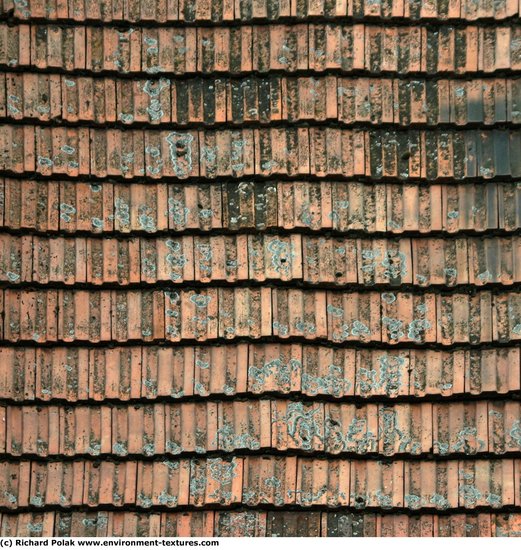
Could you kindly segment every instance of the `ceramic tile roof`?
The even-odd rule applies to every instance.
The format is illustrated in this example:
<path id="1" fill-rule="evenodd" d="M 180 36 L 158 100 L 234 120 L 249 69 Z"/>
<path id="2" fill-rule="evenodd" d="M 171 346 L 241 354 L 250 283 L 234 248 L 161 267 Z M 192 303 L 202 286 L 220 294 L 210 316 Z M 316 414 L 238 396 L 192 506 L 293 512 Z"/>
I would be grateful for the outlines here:
<path id="1" fill-rule="evenodd" d="M 521 535 L 521 36 L 520 0 L 73 0 L 0 0 L 0 325 L 0 536 L 517 536 Z"/>

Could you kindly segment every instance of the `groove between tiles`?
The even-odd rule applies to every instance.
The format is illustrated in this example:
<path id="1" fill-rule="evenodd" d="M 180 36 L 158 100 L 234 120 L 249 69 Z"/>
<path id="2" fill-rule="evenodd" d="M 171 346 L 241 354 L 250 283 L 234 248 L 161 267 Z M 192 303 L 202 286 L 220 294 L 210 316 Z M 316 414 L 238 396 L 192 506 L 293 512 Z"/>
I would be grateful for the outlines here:
<path id="1" fill-rule="evenodd" d="M 373 71 L 365 69 L 326 69 L 322 71 L 318 71 L 311 69 L 299 69 L 292 71 L 280 69 L 271 69 L 267 71 L 250 70 L 252 71 L 218 72 L 204 73 L 195 71 L 178 73 L 169 71 L 158 73 L 152 73 L 145 71 L 122 72 L 104 69 L 96 71 L 88 69 L 73 69 L 69 70 L 59 67 L 37 67 L 33 65 L 13 66 L 0 62 L 0 72 L 15 73 L 57 74 L 66 76 L 111 77 L 122 79 L 132 79 L 140 78 L 150 80 L 158 80 L 163 77 L 178 81 L 191 80 L 196 77 L 211 80 L 222 78 L 236 78 L 253 77 L 264 78 L 272 76 L 299 77 L 324 77 L 331 76 L 350 77 L 370 77 L 379 78 L 392 77 L 398 80 L 407 80 L 413 78 L 420 78 L 430 81 L 436 81 L 449 79 L 458 80 L 467 80 L 471 78 L 510 78 L 521 76 L 521 71 L 512 69 L 497 69 L 488 73 L 481 70 L 462 72 L 448 71 L 432 73 L 425 71 L 417 71 L 401 72 L 386 70 Z"/>
<path id="2" fill-rule="evenodd" d="M 111 463 L 122 463 L 136 461 L 143 463 L 151 463 L 182 460 L 203 460 L 220 458 L 224 460 L 240 459 L 248 457 L 275 457 L 315 459 L 319 459 L 331 461 L 344 460 L 368 461 L 386 463 L 401 461 L 409 463 L 414 462 L 433 462 L 487 460 L 521 459 L 521 451 L 511 451 L 500 454 L 488 451 L 473 454 L 453 453 L 442 455 L 431 453 L 423 453 L 416 455 L 401 453 L 386 455 L 376 452 L 357 453 L 351 452 L 330 453 L 326 451 L 305 451 L 292 449 L 285 451 L 272 448 L 264 448 L 259 450 L 240 449 L 228 452 L 224 451 L 208 451 L 204 454 L 187 451 L 178 454 L 160 453 L 150 456 L 135 453 L 122 456 L 109 453 L 101 453 L 97 455 L 82 454 L 41 456 L 37 454 L 25 453 L 18 455 L 0 453 L 0 461 L 4 463 L 16 464 L 20 462 L 29 461 L 41 463 L 64 463 L 84 461 L 97 463 L 101 461 Z"/>
<path id="3" fill-rule="evenodd" d="M 463 17 L 420 17 L 365 15 L 338 15 L 334 16 L 320 15 L 282 15 L 275 18 L 264 17 L 224 19 L 220 20 L 196 19 L 192 20 L 174 19 L 166 21 L 119 19 L 115 18 L 110 21 L 99 19 L 87 18 L 79 20 L 70 17 L 64 18 L 46 18 L 30 16 L 26 18 L 16 17 L 11 10 L 0 16 L 0 21 L 5 21 L 10 25 L 33 24 L 44 23 L 50 25 L 68 26 L 85 25 L 92 25 L 98 27 L 116 27 L 127 30 L 131 28 L 192 27 L 226 27 L 267 26 L 278 24 L 290 25 L 307 24 L 336 24 L 340 22 L 344 24 L 379 24 L 383 25 L 436 27 L 440 26 L 463 27 L 473 26 L 480 27 L 487 27 L 492 23 L 501 25 L 519 22 L 519 14 L 498 18 L 491 16 L 484 16 L 474 19 L 467 19 Z"/>
<path id="4" fill-rule="evenodd" d="M 159 178 L 152 178 L 148 176 L 134 176 L 129 178 L 121 176 L 99 176 L 92 174 L 80 174 L 74 177 L 64 173 L 55 173 L 47 175 L 36 172 L 17 172 L 1 169 L 0 178 L 27 180 L 37 180 L 43 182 L 74 182 L 98 184 L 102 183 L 127 184 L 137 183 L 144 184 L 155 184 L 198 185 L 248 182 L 249 183 L 269 183 L 275 180 L 279 183 L 292 182 L 321 183 L 321 182 L 374 184 L 415 185 L 426 188 L 430 185 L 449 184 L 459 184 L 466 185 L 479 184 L 486 185 L 492 183 L 510 183 L 521 185 L 521 177 L 506 175 L 498 175 L 490 178 L 474 177 L 465 177 L 461 179 L 454 176 L 448 177 L 442 177 L 431 180 L 415 177 L 401 178 L 394 176 L 377 177 L 373 176 L 359 175 L 346 176 L 339 174 L 329 174 L 321 176 L 303 173 L 292 175 L 274 173 L 267 175 L 256 174 L 236 176 L 231 175 L 209 178 L 205 176 L 192 176 L 181 179 L 171 176 L 164 175 Z"/>
<path id="5" fill-rule="evenodd" d="M 335 342 L 321 338 L 313 339 L 297 336 L 282 338 L 275 336 L 263 336 L 258 338 L 248 337 L 239 337 L 235 339 L 226 339 L 221 337 L 203 340 L 185 339 L 177 342 L 163 339 L 145 341 L 141 339 L 122 341 L 115 340 L 96 342 L 85 340 L 77 340 L 69 342 L 63 341 L 53 341 L 37 342 L 33 340 L 24 340 L 12 341 L 0 338 L 0 346 L 12 348 L 52 348 L 57 346 L 67 348 L 84 348 L 95 349 L 117 347 L 129 347 L 139 345 L 143 347 L 152 347 L 159 346 L 171 348 L 193 346 L 236 344 L 294 344 L 320 346 L 326 348 L 384 350 L 388 351 L 397 350 L 430 350 L 437 351 L 491 350 L 518 347 L 519 343 L 515 341 L 500 342 L 500 341 L 472 343 L 456 343 L 452 344 L 401 342 L 390 344 L 383 342 L 361 342 L 357 341 Z M 5 313 L 1 311 L 1 317 L 5 318 Z"/>
<path id="6" fill-rule="evenodd" d="M 152 240 L 159 237 L 176 236 L 199 236 L 203 237 L 248 235 L 255 236 L 264 235 L 285 237 L 283 236 L 298 235 L 315 237 L 345 237 L 359 239 L 373 239 L 383 238 L 394 241 L 404 238 L 428 240 L 434 238 L 443 238 L 450 240 L 466 237 L 486 240 L 487 238 L 501 237 L 505 238 L 521 236 L 521 229 L 512 230 L 493 228 L 479 231 L 471 229 L 459 229 L 458 231 L 434 230 L 427 232 L 404 230 L 400 232 L 382 231 L 369 231 L 358 229 L 340 230 L 329 228 L 321 228 L 315 229 L 304 227 L 285 228 L 281 226 L 271 226 L 264 229 L 248 227 L 235 229 L 229 228 L 211 228 L 207 230 L 196 228 L 191 228 L 179 230 L 173 229 L 167 229 L 150 232 L 141 230 L 123 231 L 101 231 L 71 230 L 63 228 L 58 229 L 40 230 L 29 228 L 18 229 L 6 226 L 0 226 L 0 234 L 6 234 L 17 237 L 29 236 L 55 238 L 61 237 L 65 239 L 80 238 L 98 239 L 109 238 L 114 238 L 121 242 L 135 238 L 144 238 Z"/>
<path id="7" fill-rule="evenodd" d="M 78 120 L 78 122 L 63 120 L 60 116 L 47 121 L 38 118 L 24 117 L 23 119 L 5 116 L 0 118 L 0 124 L 8 124 L 12 126 L 34 126 L 56 128 L 66 128 L 111 129 L 127 131 L 136 130 L 167 130 L 171 131 L 180 130 L 186 131 L 193 130 L 227 130 L 234 131 L 243 130 L 301 128 L 315 128 L 319 125 L 325 126 L 329 129 L 344 129 L 402 131 L 400 132 L 425 130 L 448 131 L 483 130 L 487 131 L 500 130 L 515 130 L 521 128 L 521 122 L 504 121 L 486 125 L 482 122 L 468 122 L 462 125 L 454 123 L 438 123 L 434 124 L 413 122 L 407 124 L 395 123 L 374 123 L 366 121 L 344 122 L 336 118 L 323 119 L 275 120 L 264 122 L 247 121 L 243 122 L 230 120 L 223 122 L 192 122 L 188 123 L 168 122 L 151 123 L 135 121 L 129 124 L 118 121 L 110 121 L 99 123 L 94 121 Z"/>
<path id="8" fill-rule="evenodd" d="M 144 396 L 125 400 L 114 398 L 105 398 L 99 401 L 93 398 L 72 400 L 61 398 L 44 399 L 37 397 L 30 399 L 17 400 L 12 398 L 4 397 L 0 398 L 0 405 L 11 407 L 37 406 L 44 408 L 54 406 L 62 406 L 72 408 L 79 406 L 91 406 L 96 407 L 107 406 L 112 408 L 164 404 L 174 405 L 186 403 L 197 403 L 216 402 L 221 403 L 259 401 L 269 399 L 281 399 L 291 402 L 346 404 L 364 405 L 375 404 L 389 405 L 400 404 L 415 404 L 470 403 L 487 400 L 495 403 L 510 402 L 521 402 L 521 389 L 504 393 L 484 392 L 477 394 L 466 393 L 443 396 L 439 395 L 426 395 L 422 397 L 413 395 L 399 395 L 395 397 L 384 395 L 375 395 L 366 397 L 358 395 L 350 395 L 337 397 L 327 394 L 312 395 L 294 391 L 289 392 L 265 391 L 258 393 L 248 391 L 231 394 L 217 393 L 211 393 L 205 396 L 199 395 L 187 395 L 179 397 L 166 396 L 150 397 Z"/>
<path id="9" fill-rule="evenodd" d="M 168 281 L 130 283 L 126 285 L 121 285 L 117 283 L 105 283 L 98 285 L 91 283 L 76 283 L 69 285 L 60 282 L 40 283 L 31 282 L 16 284 L 5 282 L 0 283 L 0 290 L 15 290 L 36 291 L 59 290 L 68 291 L 81 290 L 100 291 L 104 290 L 125 291 L 140 290 L 145 291 L 162 290 L 166 291 L 212 290 L 235 288 L 262 288 L 274 290 L 279 289 L 286 289 L 327 290 L 331 291 L 364 294 L 383 291 L 399 293 L 409 293 L 415 296 L 422 296 L 426 294 L 449 296 L 457 294 L 465 294 L 472 296 L 487 292 L 494 296 L 521 294 L 521 284 L 504 285 L 500 283 L 489 283 L 485 285 L 460 284 L 452 286 L 440 285 L 430 285 L 426 287 L 411 284 L 401 283 L 397 285 L 377 283 L 372 285 L 355 284 L 351 283 L 339 285 L 332 283 L 307 283 L 301 280 L 282 281 L 275 279 L 268 279 L 261 281 L 249 279 L 234 281 L 211 281 L 207 282 L 191 281 L 186 281 L 179 283 Z"/>
<path id="10" fill-rule="evenodd" d="M 116 28 L 122 32 L 132 29 L 181 28 L 220 28 L 263 27 L 274 25 L 337 24 L 347 25 L 358 24 L 404 27 L 411 26 L 433 28 L 448 26 L 456 28 L 477 27 L 489 28 L 491 24 L 500 25 L 518 24 L 520 14 L 499 18 L 487 16 L 476 19 L 454 18 L 393 16 L 389 17 L 365 15 L 356 16 L 352 15 L 325 16 L 315 15 L 298 16 L 292 15 L 273 18 L 237 18 L 230 20 L 214 20 L 196 19 L 192 21 L 171 19 L 167 21 L 115 19 L 110 21 L 88 18 L 77 20 L 70 18 L 49 18 L 35 17 L 21 18 L 14 15 L 13 10 L 0 14 L 0 21 L 12 26 L 32 24 L 42 24 L 63 27 L 86 26 Z"/>
<path id="11" fill-rule="evenodd" d="M 317 505 L 305 506 L 292 504 L 290 505 L 278 506 L 267 504 L 260 504 L 256 506 L 246 506 L 241 503 L 234 505 L 224 505 L 209 503 L 202 505 L 179 505 L 175 507 L 169 507 L 162 505 L 155 505 L 148 507 L 141 507 L 130 504 L 119 506 L 105 504 L 92 506 L 84 505 L 64 507 L 59 505 L 45 505 L 45 507 L 27 506 L 19 506 L 15 509 L 6 507 L 0 507 L 0 513 L 10 514 L 54 512 L 70 513 L 75 512 L 94 513 L 98 512 L 159 513 L 223 511 L 233 511 L 300 512 L 316 512 L 333 513 L 346 512 L 359 514 L 398 515 L 416 516 L 420 514 L 424 515 L 445 516 L 460 514 L 475 514 L 486 513 L 498 515 L 502 514 L 521 513 L 521 505 L 511 505 L 494 508 L 490 506 L 476 506 L 472 508 L 466 508 L 462 506 L 441 510 L 424 507 L 413 510 L 402 508 L 364 507 L 342 506 L 332 507 L 325 505 Z"/>
<path id="12" fill-rule="evenodd" d="M 483 285 L 461 284 L 450 286 L 439 284 L 431 284 L 425 286 L 403 283 L 393 284 L 376 283 L 372 285 L 360 283 L 339 284 L 322 282 L 310 283 L 297 278 L 286 281 L 275 279 L 267 279 L 263 281 L 249 279 L 234 281 L 214 280 L 207 282 L 189 280 L 177 283 L 168 280 L 152 282 L 143 281 L 124 284 L 105 282 L 101 284 L 76 282 L 71 284 L 59 282 L 40 283 L 36 282 L 23 282 L 16 284 L 5 281 L 0 281 L 0 290 L 15 290 L 38 291 L 54 290 L 73 291 L 77 290 L 98 291 L 106 290 L 123 291 L 133 291 L 137 290 L 146 291 L 162 290 L 166 291 L 183 290 L 188 291 L 192 290 L 230 288 L 255 288 L 313 290 L 319 290 L 350 292 L 359 294 L 382 291 L 401 293 L 410 293 L 416 296 L 427 294 L 448 296 L 456 294 L 467 294 L 471 296 L 488 291 L 494 296 L 505 294 L 521 294 L 521 282 L 514 282 L 509 285 L 498 283 L 488 283 Z"/>

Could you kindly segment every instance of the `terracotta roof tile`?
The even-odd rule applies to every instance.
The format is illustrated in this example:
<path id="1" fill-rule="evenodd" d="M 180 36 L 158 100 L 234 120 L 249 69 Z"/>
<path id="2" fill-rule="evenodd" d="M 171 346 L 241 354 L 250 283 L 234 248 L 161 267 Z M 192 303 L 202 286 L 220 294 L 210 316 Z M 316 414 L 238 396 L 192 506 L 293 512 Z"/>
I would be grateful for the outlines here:
<path id="1" fill-rule="evenodd" d="M 249 456 L 244 459 L 243 500 L 245 504 L 253 506 L 265 503 L 281 506 L 295 503 L 297 492 L 297 457 L 289 457 Z"/>
<path id="2" fill-rule="evenodd" d="M 521 33 L 518 0 L 429 2 L 214 0 L 68 2 L 0 0 L 0 365 L 0 535 L 13 536 L 517 536 L 521 523 L 520 445 L 521 333 L 520 191 Z"/>
<path id="3" fill-rule="evenodd" d="M 161 536 L 211 536 L 217 533 L 217 528 L 215 525 L 215 516 L 214 512 L 209 512 L 196 511 L 180 513 L 170 512 L 160 514 Z M 134 514 L 139 518 L 142 516 Z M 147 516 L 151 515 L 149 511 Z"/>
<path id="4" fill-rule="evenodd" d="M 411 536 L 423 537 L 441 536 L 515 536 L 519 523 L 519 513 L 458 513 L 439 515 L 423 514 L 407 515 L 396 513 L 344 512 L 310 512 L 272 511 L 268 512 L 251 510 L 246 512 L 229 511 L 161 512 L 163 513 L 107 511 L 92 512 L 72 511 L 33 512 L 2 515 L 2 536 L 9 536 L 73 536 L 154 536 L 159 534 L 166 536 L 231 536 L 237 533 L 247 533 L 251 536 Z"/>
<path id="5" fill-rule="evenodd" d="M 178 403 L 174 404 L 112 405 L 90 406 L 86 405 L 6 406 L 1 414 L 5 425 L 5 441 L 1 441 L 1 452 L 16 457 L 27 455 L 43 457 L 109 456 L 120 457 L 178 455 L 203 455 L 220 451 L 226 453 L 247 453 L 259 451 L 324 452 L 329 455 L 378 455 L 435 456 L 516 453 L 520 448 L 519 404 L 515 401 L 473 401 L 461 403 L 389 403 L 385 404 L 335 403 L 274 399 L 264 399 L 259 401 Z"/>
<path id="6" fill-rule="evenodd" d="M 412 349 L 389 350 L 353 349 L 294 344 L 263 344 L 258 343 L 206 347 L 177 347 L 134 346 L 109 348 L 57 347 L 36 349 L 32 347 L 0 347 L 1 364 L 6 365 L 0 388 L 0 397 L 18 402 L 36 400 L 40 401 L 61 400 L 72 402 L 89 400 L 102 401 L 106 400 L 123 401 L 167 397 L 180 398 L 194 396 L 261 394 L 268 391 L 283 394 L 298 392 L 311 397 L 320 396 L 394 397 L 411 395 L 416 397 L 490 393 L 503 394 L 519 391 L 521 382 L 519 352 L 518 348 L 477 349 L 448 351 Z"/>
<path id="7" fill-rule="evenodd" d="M 349 125 L 357 124 L 374 125 L 384 124 L 401 126 L 420 125 L 451 125 L 460 126 L 481 124 L 485 126 L 519 122 L 520 79 L 484 78 L 467 81 L 459 79 L 428 80 L 416 77 L 402 79 L 384 78 L 321 76 L 312 77 L 268 76 L 253 75 L 233 78 L 224 76 L 215 80 L 196 78 L 177 80 L 161 77 L 132 79 L 38 73 L 5 73 L 0 76 L 0 92 L 6 100 L 2 117 L 17 120 L 33 119 L 40 121 L 124 125 L 143 124 L 216 125 L 224 123 L 244 124 L 334 120 Z"/>
<path id="8" fill-rule="evenodd" d="M 303 4 L 286 0 L 282 2 L 242 0 L 236 3 L 220 0 L 199 0 L 192 2 L 181 0 L 169 3 L 164 0 L 146 3 L 138 0 L 131 0 L 120 4 L 111 2 L 102 7 L 88 3 L 75 3 L 74 8 L 41 0 L 32 0 L 25 5 L 21 5 L 5 0 L 3 10 L 12 10 L 15 17 L 23 19 L 42 18 L 53 20 L 67 19 L 111 22 L 118 21 L 171 23 L 184 22 L 208 22 L 223 23 L 236 20 L 243 21 L 288 18 L 304 19 L 324 16 L 329 18 L 345 16 L 357 18 L 405 18 L 413 21 L 423 19 L 442 20 L 462 19 L 470 21 L 493 18 L 500 20 L 518 15 L 519 9 L 517 1 L 505 0 L 492 5 L 459 0 L 446 5 L 425 4 L 418 1 L 397 1 L 380 5 L 365 1 L 357 1 L 332 4 L 322 1 L 311 4 Z"/>
<path id="9" fill-rule="evenodd" d="M 11 536 L 36 537 L 41 536 L 46 537 L 53 536 L 55 525 L 55 516 L 54 512 L 31 512 L 27 513 L 11 514 L 13 515 L 2 514 L 2 536 Z"/>
<path id="10" fill-rule="evenodd" d="M 434 28 L 415 26 L 403 27 L 368 24 L 296 24 L 288 25 L 279 24 L 232 27 L 194 27 L 134 28 L 120 31 L 117 27 L 63 26 L 44 24 L 25 24 L 12 27 L 0 25 L 2 40 L 12 44 L 0 59 L 1 64 L 12 67 L 32 65 L 37 68 L 61 68 L 69 71 L 83 69 L 94 71 L 169 73 L 180 74 L 225 72 L 240 73 L 253 70 L 258 72 L 311 70 L 320 72 L 331 69 L 340 69 L 344 71 L 363 70 L 374 73 L 389 72 L 461 73 L 482 71 L 488 73 L 506 69 L 517 70 L 519 66 L 518 26 L 501 24 L 490 28 L 472 25 L 458 27 L 444 25 Z"/>
<path id="11" fill-rule="evenodd" d="M 99 183 L 38 181 L 6 179 L 0 182 L 3 227 L 14 230 L 23 229 L 44 232 L 70 232 L 81 231 L 90 233 L 113 232 L 123 233 L 136 232 L 196 231 L 280 228 L 299 231 L 327 229 L 337 231 L 402 233 L 407 232 L 483 232 L 487 230 L 515 231 L 520 221 L 519 187 L 515 183 L 435 184 L 426 187 L 413 183 L 400 185 L 351 182 L 328 183 L 278 182 L 255 183 L 247 182 L 200 185 Z M 471 209 L 465 208 L 469 202 L 474 205 Z M 165 200 L 168 208 L 160 207 Z"/>
<path id="12" fill-rule="evenodd" d="M 307 512 L 269 512 L 267 521 L 266 536 L 275 537 L 273 536 L 284 537 L 316 537 L 320 535 L 321 529 L 321 514 L 317 512 Z"/>
<path id="13" fill-rule="evenodd" d="M 424 287 L 434 285 L 452 286 L 473 283 L 476 287 L 494 283 L 510 285 L 521 280 L 520 256 L 521 240 L 517 237 L 479 239 L 475 238 L 367 239 L 350 239 L 288 235 L 240 235 L 164 237 L 155 239 L 140 237 L 121 238 L 61 237 L 51 238 L 27 235 L 22 237 L 5 234 L 0 237 L 4 260 L 0 262 L 0 280 L 16 285 L 24 283 L 75 285 L 79 283 L 96 285 L 109 284 L 124 286 L 140 283 L 149 284 L 160 282 L 221 282 L 278 280 L 283 281 L 301 281 L 311 284 L 351 284 L 360 286 L 414 284 Z M 434 273 L 429 259 L 435 258 Z"/>
<path id="14" fill-rule="evenodd" d="M 517 130 L 469 131 L 413 131 L 353 130 L 317 127 L 309 128 L 274 128 L 204 131 L 176 131 L 134 130 L 130 131 L 81 128 L 60 128 L 2 125 L 2 156 L 0 170 L 16 174 L 35 173 L 45 176 L 79 176 L 136 178 L 142 176 L 184 179 L 201 176 L 205 178 L 263 176 L 326 176 L 412 179 L 423 178 L 427 179 L 515 177 L 521 175 L 521 166 L 514 155 L 521 136 Z"/>

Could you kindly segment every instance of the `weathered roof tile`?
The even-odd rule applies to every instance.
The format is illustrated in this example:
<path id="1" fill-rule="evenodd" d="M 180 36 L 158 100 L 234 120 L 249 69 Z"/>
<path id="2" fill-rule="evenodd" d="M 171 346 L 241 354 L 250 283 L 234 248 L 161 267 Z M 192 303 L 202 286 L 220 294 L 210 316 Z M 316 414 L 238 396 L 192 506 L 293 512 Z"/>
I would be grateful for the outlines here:
<path id="1" fill-rule="evenodd" d="M 519 421 L 521 302 L 516 284 L 520 283 L 520 81 L 515 72 L 521 67 L 518 1 L 429 3 L 416 0 L 330 2 L 283 0 L 129 0 L 101 3 L 0 0 L 0 228 L 0 365 L 0 455 L 0 535 L 11 536 L 515 536 L 520 528 L 520 430 Z"/>

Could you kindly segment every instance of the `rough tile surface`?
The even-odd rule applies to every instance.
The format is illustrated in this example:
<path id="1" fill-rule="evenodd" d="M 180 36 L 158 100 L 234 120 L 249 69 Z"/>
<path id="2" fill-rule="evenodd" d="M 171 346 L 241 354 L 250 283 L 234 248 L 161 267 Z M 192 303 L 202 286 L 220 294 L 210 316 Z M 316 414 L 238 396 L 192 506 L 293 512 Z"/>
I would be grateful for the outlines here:
<path id="1" fill-rule="evenodd" d="M 141 536 L 478 537 L 521 536 L 521 4 L 514 0 L 0 0 L 0 532 L 1 536 Z"/>

